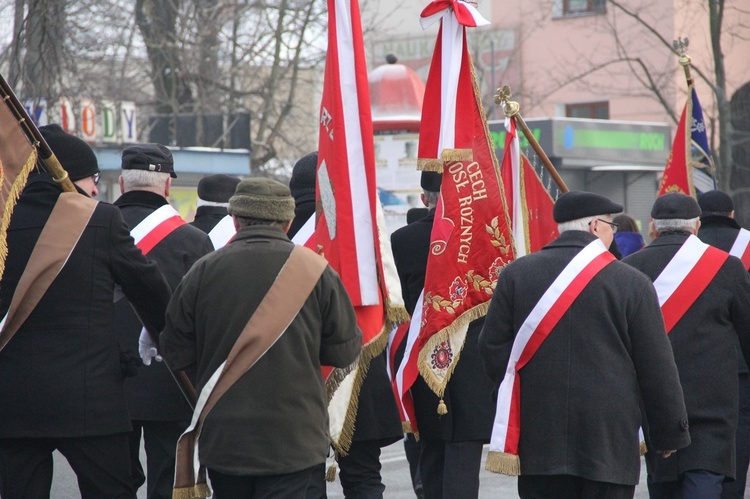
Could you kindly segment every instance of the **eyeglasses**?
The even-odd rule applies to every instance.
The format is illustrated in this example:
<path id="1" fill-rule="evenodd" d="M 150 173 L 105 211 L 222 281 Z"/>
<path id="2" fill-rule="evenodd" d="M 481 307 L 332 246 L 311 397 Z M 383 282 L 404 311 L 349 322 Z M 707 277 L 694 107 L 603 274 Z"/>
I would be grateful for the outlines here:
<path id="1" fill-rule="evenodd" d="M 619 227 L 617 223 L 611 222 L 598 218 L 594 219 L 597 220 L 608 225 L 612 228 L 613 233 L 616 233 Z M 591 222 L 589 222 L 589 225 L 591 225 Z"/>
<path id="2" fill-rule="evenodd" d="M 100 173 L 96 173 L 92 176 L 94 183 L 97 187 L 100 181 Z"/>

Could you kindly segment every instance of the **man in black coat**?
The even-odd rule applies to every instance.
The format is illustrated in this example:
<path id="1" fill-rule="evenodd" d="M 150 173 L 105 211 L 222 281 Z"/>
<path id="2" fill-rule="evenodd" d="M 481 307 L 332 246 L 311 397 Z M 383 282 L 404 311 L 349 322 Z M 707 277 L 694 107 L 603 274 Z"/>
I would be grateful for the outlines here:
<path id="1" fill-rule="evenodd" d="M 750 354 L 750 277 L 739 259 L 717 252 L 724 259 L 712 274 L 697 263 L 688 269 L 683 263 L 668 276 L 674 278 L 681 271 L 697 273 L 707 280 L 702 292 L 689 273 L 684 282 L 699 292 L 682 316 L 664 315 L 681 382 L 690 423 L 691 445 L 667 460 L 655 459 L 650 452 L 646 454 L 649 490 L 653 498 L 689 497 L 720 498 L 722 482 L 735 477 L 735 437 L 738 421 L 738 382 L 735 344 L 738 339 L 746 362 Z M 660 288 L 659 281 L 668 264 L 677 259 L 676 254 L 685 247 L 709 248 L 694 237 L 700 226 L 700 208 L 692 197 L 676 193 L 659 196 L 652 209 L 652 230 L 658 237 L 648 246 L 623 260 L 646 274 Z M 647 430 L 645 443 L 650 444 Z M 710 253 L 704 250 L 706 258 Z"/>
<path id="2" fill-rule="evenodd" d="M 688 423 L 677 371 L 661 318 L 658 302 L 652 285 L 646 277 L 624 264 L 612 259 L 596 273 L 569 305 L 555 314 L 559 318 L 528 362 L 518 370 L 520 395 L 519 494 L 521 498 L 574 498 L 581 497 L 632 498 L 639 479 L 640 467 L 638 430 L 641 422 L 640 400 L 652 429 L 652 450 L 648 453 L 657 459 L 689 444 Z M 552 286 L 564 272 L 574 282 L 584 271 L 572 271 L 568 266 L 575 258 L 598 245 L 603 257 L 613 238 L 612 214 L 623 210 L 621 206 L 598 194 L 574 191 L 560 195 L 552 212 L 559 229 L 559 237 L 539 251 L 515 260 L 500 273 L 479 342 L 485 368 L 496 383 L 504 379 L 511 354 L 528 333 L 519 334 L 522 325 L 541 317 L 537 305 L 564 296 L 572 286 L 556 288 Z"/>
<path id="3" fill-rule="evenodd" d="M 197 188 L 198 199 L 196 213 L 194 219 L 190 224 L 198 228 L 210 236 L 214 228 L 223 220 L 232 218 L 228 215 L 227 209 L 229 198 L 234 194 L 237 184 L 241 181 L 237 177 L 221 174 L 207 175 L 200 179 Z"/>
<path id="4" fill-rule="evenodd" d="M 5 499 L 49 498 L 53 468 L 52 452 L 56 449 L 65 456 L 76 474 L 82 498 L 136 498 L 130 472 L 130 457 L 127 434 L 131 429 L 122 379 L 133 367 L 119 347 L 112 319 L 114 289 L 118 284 L 145 321 L 157 330 L 164 326 L 164 313 L 171 293 L 156 264 L 147 261 L 133 241 L 118 209 L 107 203 L 99 202 L 69 256 L 33 311 L 0 354 L 0 482 L 0 495 Z M 41 244 L 40 235 L 61 193 L 61 187 L 41 167 L 33 172 L 16 205 L 7 235 L 8 257 L 0 288 L 0 315 L 5 315 L 34 248 Z M 40 130 L 72 180 L 89 179 L 99 172 L 96 157 L 88 145 L 53 124 Z M 49 248 L 56 241 L 44 241 Z"/>
<path id="5" fill-rule="evenodd" d="M 192 411 L 166 366 L 161 362 L 153 362 L 146 349 L 142 354 L 147 365 L 141 368 L 138 376 L 127 380 L 125 385 L 133 431 L 130 436 L 134 486 L 137 490 L 147 478 L 147 495 L 149 499 L 167 499 L 172 497 L 175 452 L 177 440 L 190 423 Z M 169 195 L 172 177 L 176 177 L 171 151 L 161 144 L 139 144 L 124 148 L 122 155 L 122 171 L 119 180 L 121 195 L 114 203 L 120 210 L 126 224 L 132 231 L 159 209 L 170 209 L 167 199 Z M 148 260 L 157 264 L 171 288 L 175 289 L 184 275 L 196 261 L 213 250 L 208 234 L 187 224 L 171 208 L 169 217 L 177 217 L 180 224 L 169 233 L 159 233 L 159 226 L 150 233 L 151 237 L 163 237 L 151 248 L 142 247 Z M 139 352 L 139 338 L 142 326 L 127 299 L 121 299 L 115 303 L 115 324 L 122 347 Z M 142 435 L 147 457 L 147 471 L 145 477 L 139 456 Z M 159 165 L 158 171 L 149 171 L 151 165 Z M 140 343 L 148 343 L 145 333 Z"/>
<path id="6" fill-rule="evenodd" d="M 364 499 L 382 498 L 385 488 L 380 475 L 381 465 L 379 460 L 381 447 L 389 445 L 403 437 L 399 416 L 386 370 L 385 352 L 371 360 L 369 369 L 359 393 L 358 407 L 352 443 L 347 456 L 339 456 L 340 476 L 344 497 Z M 287 235 L 291 239 L 311 217 L 315 217 L 316 172 L 318 156 L 316 151 L 301 158 L 295 163 L 289 185 L 291 193 L 295 201 L 295 215 Z M 324 478 L 320 477 L 308 490 L 307 499 L 317 499 L 326 496 Z"/>
<path id="7" fill-rule="evenodd" d="M 740 232 L 741 228 L 734 218 L 734 208 L 732 198 L 725 192 L 714 190 L 699 195 L 698 202 L 701 209 L 701 224 L 697 236 L 704 242 L 727 252 L 731 250 Z M 750 463 L 750 381 L 748 367 L 741 353 L 737 342 L 738 379 L 739 383 L 739 418 L 736 439 L 736 481 L 725 481 L 723 485 L 722 499 L 740 499 L 744 497 L 748 467 Z"/>
<path id="8" fill-rule="evenodd" d="M 443 398 L 448 413 L 440 417 L 437 412 L 439 399 L 419 376 L 411 389 L 420 439 L 419 468 L 426 498 L 467 498 L 478 497 L 482 446 L 489 441 L 494 413 L 492 394 L 495 387 L 482 368 L 477 343 L 477 339 L 484 320 L 480 319 L 470 323 L 460 359 L 447 385 Z M 442 175 L 432 172 L 423 172 L 421 180 L 424 204 L 430 209 L 425 217 L 393 232 L 391 239 L 394 257 L 401 283 L 406 310 L 412 315 L 417 306 L 422 306 L 417 301 L 423 289 L 432 228 Z M 395 354 L 398 362 L 403 355 L 403 347 Z"/>

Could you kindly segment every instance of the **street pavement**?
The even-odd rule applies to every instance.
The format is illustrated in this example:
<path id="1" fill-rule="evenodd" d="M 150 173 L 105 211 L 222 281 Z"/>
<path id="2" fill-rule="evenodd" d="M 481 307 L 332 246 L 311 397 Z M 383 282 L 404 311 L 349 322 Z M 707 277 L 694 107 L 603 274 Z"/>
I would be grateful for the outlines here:
<path id="1" fill-rule="evenodd" d="M 411 499 L 415 497 L 410 480 L 408 463 L 405 456 L 402 442 L 397 442 L 392 445 L 382 449 L 381 459 L 383 480 L 386 486 L 384 497 L 390 499 Z M 482 469 L 480 476 L 480 499 L 517 498 L 516 478 L 488 472 Z M 55 465 L 51 499 L 76 499 L 80 498 L 75 476 L 64 458 L 56 451 L 55 456 Z M 645 465 L 642 461 L 641 481 L 636 490 L 635 499 L 648 499 L 648 494 L 645 482 Z M 338 478 L 335 482 L 329 483 L 327 487 L 327 494 L 329 499 L 335 499 L 344 498 Z M 146 489 L 144 485 L 138 492 L 138 499 L 146 499 Z M 142 448 L 141 453 L 141 459 L 145 464 L 145 458 Z M 483 451 L 486 458 L 487 445 Z"/>

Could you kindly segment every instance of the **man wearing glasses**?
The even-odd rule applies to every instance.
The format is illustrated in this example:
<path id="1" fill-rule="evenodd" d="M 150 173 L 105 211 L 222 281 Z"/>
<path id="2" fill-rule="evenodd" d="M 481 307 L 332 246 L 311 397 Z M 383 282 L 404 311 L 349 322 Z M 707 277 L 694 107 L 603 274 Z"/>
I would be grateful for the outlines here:
<path id="1" fill-rule="evenodd" d="M 632 499 L 640 472 L 638 429 L 641 423 L 640 402 L 653 429 L 653 447 L 649 455 L 666 456 L 690 443 L 685 407 L 673 355 L 665 332 L 654 287 L 645 276 L 615 259 L 608 249 L 616 229 L 610 214 L 620 212 L 623 207 L 598 194 L 576 191 L 560 195 L 552 212 L 561 235 L 538 252 L 517 259 L 501 271 L 478 343 L 485 369 L 492 380 L 499 384 L 496 414 L 487 466 L 490 470 L 518 476 L 518 491 L 521 498 L 551 498 L 598 497 Z"/>
<path id="2" fill-rule="evenodd" d="M 655 459 L 650 452 L 646 454 L 649 493 L 652 499 L 679 497 L 687 498 L 718 499 L 722 493 L 722 483 L 735 477 L 735 435 L 738 424 L 738 382 L 735 344 L 738 338 L 745 361 L 750 360 L 750 277 L 739 259 L 717 248 L 706 245 L 696 237 L 700 224 L 701 210 L 696 199 L 683 194 L 671 193 L 658 197 L 651 211 L 651 229 L 658 237 L 646 248 L 627 257 L 622 261 L 641 271 L 653 281 L 660 303 L 666 329 L 679 374 L 690 424 L 691 445 L 668 459 Z M 647 446 L 650 441 L 648 427 L 644 426 Z"/>

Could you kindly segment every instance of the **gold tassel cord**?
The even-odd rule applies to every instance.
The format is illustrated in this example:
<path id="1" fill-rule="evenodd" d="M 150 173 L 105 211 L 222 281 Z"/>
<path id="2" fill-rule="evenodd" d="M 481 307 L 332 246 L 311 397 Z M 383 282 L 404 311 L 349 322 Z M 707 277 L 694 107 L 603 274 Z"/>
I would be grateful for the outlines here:
<path id="1" fill-rule="evenodd" d="M 325 479 L 328 482 L 334 482 L 336 478 L 337 467 L 335 462 L 330 466 L 329 466 L 326 472 Z"/>
<path id="2" fill-rule="evenodd" d="M 486 470 L 494 473 L 503 474 L 509 476 L 518 476 L 521 474 L 520 469 L 520 461 L 519 456 L 503 452 L 493 451 L 489 451 L 485 466 Z"/>
<path id="3" fill-rule="evenodd" d="M 437 413 L 442 416 L 447 414 L 447 407 L 442 397 L 441 396 L 437 409 Z"/>

